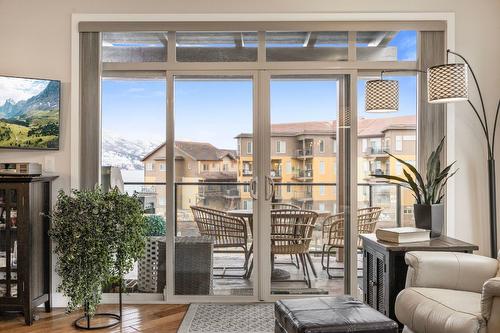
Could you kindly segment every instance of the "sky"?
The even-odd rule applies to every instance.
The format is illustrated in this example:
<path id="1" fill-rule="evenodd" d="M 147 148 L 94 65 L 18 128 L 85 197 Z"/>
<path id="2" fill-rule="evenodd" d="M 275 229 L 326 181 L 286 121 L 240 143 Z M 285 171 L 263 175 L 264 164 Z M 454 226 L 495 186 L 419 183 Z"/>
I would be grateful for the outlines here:
<path id="1" fill-rule="evenodd" d="M 175 107 L 175 140 L 186 140 L 210 142 L 219 148 L 237 149 L 234 137 L 239 133 L 252 131 L 252 83 L 250 79 L 217 80 L 192 80 L 183 79 L 175 81 L 174 93 Z M 106 80 L 102 82 L 102 123 L 104 135 L 110 133 L 127 139 L 160 142 L 165 141 L 166 125 L 166 84 L 164 80 Z M 337 112 L 337 83 L 333 80 L 304 79 L 292 81 L 292 80 L 271 80 L 271 123 L 278 123 L 329 120 L 335 120 Z M 361 78 L 358 82 L 358 118 L 369 118 L 416 114 L 416 76 L 393 76 L 385 75 L 389 79 L 397 79 L 400 83 L 400 109 L 399 113 L 383 114 L 369 114 L 364 111 L 364 87 L 366 79 Z M 399 32 L 389 45 L 398 46 L 398 61 L 415 60 L 416 40 L 416 32 Z"/>
<path id="2" fill-rule="evenodd" d="M 48 85 L 49 81 L 45 80 L 19 78 L 0 76 L 0 106 L 4 106 L 6 99 L 11 99 L 15 102 L 25 100 L 38 94 Z"/>

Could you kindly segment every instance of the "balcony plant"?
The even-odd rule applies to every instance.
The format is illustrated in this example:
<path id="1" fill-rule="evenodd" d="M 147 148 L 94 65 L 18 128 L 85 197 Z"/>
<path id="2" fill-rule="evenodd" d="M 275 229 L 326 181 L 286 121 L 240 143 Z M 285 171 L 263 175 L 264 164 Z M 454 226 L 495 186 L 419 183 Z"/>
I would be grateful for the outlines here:
<path id="1" fill-rule="evenodd" d="M 427 170 L 425 178 L 421 175 L 413 165 L 391 154 L 386 151 L 387 154 L 405 166 L 409 170 L 403 169 L 404 178 L 394 175 L 372 174 L 371 176 L 399 182 L 403 186 L 409 189 L 415 199 L 414 210 L 415 223 L 417 228 L 431 230 L 431 237 L 438 237 L 441 235 L 444 222 L 444 206 L 442 203 L 445 193 L 446 185 L 449 179 L 454 176 L 458 170 L 451 171 L 455 161 L 441 170 L 440 154 L 443 148 L 445 137 L 443 137 L 436 149 L 432 152 L 427 161 Z"/>
<path id="2" fill-rule="evenodd" d="M 138 199 L 121 193 L 116 189 L 106 192 L 98 188 L 88 190 L 74 190 L 68 195 L 61 190 L 58 195 L 58 200 L 51 216 L 52 220 L 50 235 L 55 242 L 55 253 L 58 257 L 56 271 L 62 280 L 57 290 L 69 298 L 67 312 L 83 307 L 86 317 L 90 318 L 96 314 L 96 309 L 101 300 L 102 286 L 113 280 L 121 280 L 122 276 L 132 269 L 134 263 L 144 253 L 146 226 L 142 208 Z"/>
<path id="3" fill-rule="evenodd" d="M 161 292 L 165 284 L 166 275 L 165 266 L 166 248 L 165 250 L 166 221 L 161 215 L 146 215 L 146 233 L 147 239 L 143 256 L 138 260 L 138 289 L 142 292 L 150 292 L 154 293 Z"/>

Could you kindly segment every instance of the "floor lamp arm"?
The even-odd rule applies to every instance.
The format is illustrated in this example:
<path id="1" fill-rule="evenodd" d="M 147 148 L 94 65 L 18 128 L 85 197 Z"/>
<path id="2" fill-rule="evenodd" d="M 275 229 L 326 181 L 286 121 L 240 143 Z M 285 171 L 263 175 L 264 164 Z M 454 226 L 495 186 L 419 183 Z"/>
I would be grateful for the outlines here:
<path id="1" fill-rule="evenodd" d="M 493 128 L 492 148 L 493 157 L 494 156 L 494 152 L 495 144 L 496 133 L 498 117 L 500 109 L 500 98 L 497 105 L 497 106 L 494 123 Z"/>

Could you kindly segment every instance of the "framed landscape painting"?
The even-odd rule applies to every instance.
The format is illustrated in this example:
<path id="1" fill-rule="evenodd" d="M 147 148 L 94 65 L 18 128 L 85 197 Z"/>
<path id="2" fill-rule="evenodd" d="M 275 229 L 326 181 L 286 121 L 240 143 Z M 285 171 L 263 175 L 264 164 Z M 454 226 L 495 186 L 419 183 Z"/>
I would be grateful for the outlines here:
<path id="1" fill-rule="evenodd" d="M 60 81 L 54 80 L 35 79 L 5 76 L 0 76 L 0 148 L 21 149 L 59 149 L 60 123 Z"/>

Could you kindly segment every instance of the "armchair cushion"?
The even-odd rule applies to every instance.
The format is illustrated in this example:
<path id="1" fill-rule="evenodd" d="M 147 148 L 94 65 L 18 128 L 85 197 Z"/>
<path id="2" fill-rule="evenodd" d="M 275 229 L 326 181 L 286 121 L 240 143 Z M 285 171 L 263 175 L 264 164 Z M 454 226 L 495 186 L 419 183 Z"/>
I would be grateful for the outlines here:
<path id="1" fill-rule="evenodd" d="M 400 322 L 407 326 L 412 332 L 441 333 L 468 333 L 472 332 L 477 333 L 481 333 L 486 332 L 486 323 L 481 313 L 480 301 L 481 297 L 481 293 L 444 289 L 411 287 L 401 291 L 396 300 L 396 315 Z"/>
<path id="2" fill-rule="evenodd" d="M 406 287 L 421 287 L 449 289 L 481 293 L 483 285 L 488 279 L 496 276 L 499 266 L 496 259 L 470 254 L 446 252 L 432 252 L 414 251 L 406 253 L 405 260 L 408 265 L 408 270 L 406 283 Z"/>

